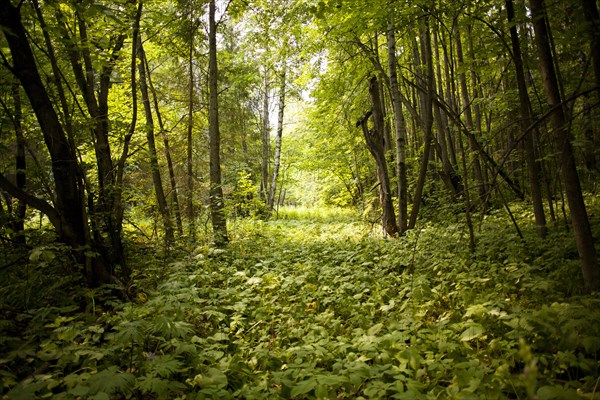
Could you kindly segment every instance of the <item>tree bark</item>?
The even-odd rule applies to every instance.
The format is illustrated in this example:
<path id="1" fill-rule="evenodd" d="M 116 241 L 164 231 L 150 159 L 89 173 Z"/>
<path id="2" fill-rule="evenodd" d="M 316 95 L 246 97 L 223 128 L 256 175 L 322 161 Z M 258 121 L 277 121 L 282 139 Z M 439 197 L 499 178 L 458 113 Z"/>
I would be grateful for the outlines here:
<path id="1" fill-rule="evenodd" d="M 425 72 L 421 78 L 424 84 L 425 89 L 422 95 L 424 142 L 423 152 L 420 169 L 414 196 L 413 206 L 408 226 L 409 229 L 414 229 L 422 200 L 422 196 L 426 178 L 431 149 L 433 120 L 433 98 L 435 94 L 435 81 L 433 73 L 433 65 L 430 35 L 428 22 L 426 19 L 424 28 L 422 28 L 420 33 L 422 50 L 421 51 L 425 66 Z"/>
<path id="2" fill-rule="evenodd" d="M 92 128 L 94 149 L 96 158 L 99 193 L 96 207 L 90 206 L 90 212 L 96 245 L 100 254 L 108 265 L 121 267 L 124 275 L 129 275 L 122 240 L 122 218 L 121 189 L 117 184 L 119 173 L 113 162 L 109 139 L 108 99 L 112 73 L 124 43 L 125 35 L 121 34 L 110 37 L 109 41 L 112 45 L 112 50 L 105 48 L 110 54 L 99 71 L 93 64 L 87 30 L 87 23 L 82 14 L 83 9 L 76 11 L 76 15 L 80 44 L 71 34 L 65 23 L 66 16 L 57 8 L 57 20 L 77 84 L 81 92 L 88 111 L 89 116 L 94 123 Z M 105 243 L 104 237 L 108 237 L 109 244 Z M 91 195 L 88 202 L 92 202 Z"/>
<path id="3" fill-rule="evenodd" d="M 281 75 L 279 99 L 278 120 L 277 132 L 275 146 L 272 181 L 269 190 L 268 205 L 271 212 L 274 207 L 275 197 L 280 165 L 281 152 L 284 118 L 284 114 L 286 90 L 286 71 L 284 66 Z"/>
<path id="4" fill-rule="evenodd" d="M 552 118 L 556 145 L 560 152 L 560 165 L 571 215 L 571 221 L 580 258 L 585 286 L 591 290 L 600 288 L 600 269 L 597 263 L 597 257 L 588 217 L 583 197 L 571 142 L 571 135 L 567 128 L 567 123 L 560 93 L 557 76 L 554 66 L 554 62 L 549 41 L 549 32 L 546 17 L 544 0 L 530 0 L 530 7 L 543 81 L 544 90 L 546 94 L 548 105 L 552 113 Z"/>
<path id="5" fill-rule="evenodd" d="M 406 159 L 406 126 L 402 108 L 402 103 L 397 76 L 396 42 L 395 31 L 395 22 L 391 13 L 388 22 L 387 38 L 388 56 L 388 64 L 391 96 L 394 115 L 394 126 L 396 138 L 396 169 L 398 184 L 398 228 L 401 235 L 407 230 L 408 222 L 408 207 Z"/>
<path id="6" fill-rule="evenodd" d="M 187 180 L 186 206 L 188 225 L 188 236 L 193 241 L 195 240 L 196 230 L 195 224 L 194 191 L 193 168 L 193 119 L 194 97 L 194 70 L 193 66 L 194 46 L 194 29 L 190 34 L 189 52 L 188 67 L 189 65 L 188 90 L 188 110 L 187 133 L 186 137 L 187 141 L 186 154 L 186 162 L 187 172 L 186 176 Z M 192 26 L 196 23 L 192 20 Z"/>
<path id="7" fill-rule="evenodd" d="M 266 203 L 268 194 L 269 161 L 270 155 L 270 139 L 269 106 L 269 95 L 268 72 L 267 66 L 265 62 L 264 81 L 264 87 L 263 110 L 261 145 L 261 177 L 260 196 Z"/>
<path id="8" fill-rule="evenodd" d="M 540 167 L 536 156 L 533 130 L 527 131 L 532 121 L 531 108 L 525 77 L 520 43 L 515 21 L 514 9 L 512 0 L 506 0 L 506 4 L 507 16 L 510 28 L 511 41 L 517 81 L 521 118 L 520 124 L 522 131 L 525 135 L 524 141 L 529 180 L 534 213 L 538 235 L 542 238 L 546 236 L 547 230 L 540 181 Z"/>
<path id="9" fill-rule="evenodd" d="M 148 83 L 148 87 L 152 94 L 154 107 L 161 135 L 162 136 L 165 149 L 165 154 L 169 176 L 171 201 L 175 217 L 178 235 L 183 236 L 183 225 L 182 221 L 177 187 L 175 173 L 172 158 L 170 145 L 166 129 L 165 129 L 159 105 L 157 93 L 153 85 L 151 77 L 151 72 L 146 58 L 145 60 L 145 65 Z"/>
<path id="10" fill-rule="evenodd" d="M 478 187 L 478 191 L 481 202 L 484 209 L 487 209 L 487 189 L 480 161 L 476 150 L 476 146 L 470 137 L 469 146 L 474 155 L 473 162 L 473 171 Z M 461 97 L 466 120 L 466 126 L 470 133 L 474 132 L 474 125 L 472 113 L 471 102 L 469 98 L 469 93 L 466 78 L 466 73 L 463 71 L 459 73 L 459 81 Z M 456 39 L 456 54 L 459 68 L 464 68 L 464 58 L 462 48 L 462 44 L 460 35 L 460 31 L 456 27 L 455 31 Z"/>
<path id="11" fill-rule="evenodd" d="M 369 91 L 372 109 L 356 123 L 361 126 L 367 147 L 375 160 L 379 187 L 380 199 L 383 212 L 382 223 L 385 234 L 393 237 L 397 236 L 398 232 L 391 194 L 384 142 L 384 124 L 378 83 L 376 78 L 372 77 L 369 83 Z M 373 117 L 373 129 L 369 130 L 367 124 L 367 119 L 372 115 Z"/>
<path id="12" fill-rule="evenodd" d="M 0 180 L 6 190 L 12 190 L 14 196 L 47 214 L 58 233 L 60 240 L 66 243 L 74 249 L 78 260 L 84 263 L 87 257 L 82 250 L 86 244 L 86 228 L 84 199 L 81 195 L 78 176 L 78 163 L 61 124 L 37 69 L 34 56 L 28 41 L 26 32 L 21 20 L 19 8 L 13 6 L 9 0 L 0 0 L 0 25 L 6 28 L 10 33 L 5 35 L 12 57 L 12 71 L 19 80 L 26 93 L 37 119 L 50 155 L 56 194 L 56 205 L 52 207 L 11 185 L 7 185 L 6 180 Z M 88 284 L 92 286 L 111 281 L 111 276 L 103 263 L 96 261 L 86 273 Z"/>
<path id="13" fill-rule="evenodd" d="M 25 141 L 22 124 L 22 106 L 21 102 L 20 87 L 15 83 L 12 87 L 12 93 L 14 112 L 13 122 L 15 134 L 16 144 L 15 164 L 16 170 L 16 185 L 18 189 L 25 191 L 26 181 L 26 170 Z M 24 232 L 24 224 L 27 206 L 25 201 L 19 199 L 14 215 L 13 229 L 15 242 L 25 245 L 26 239 Z"/>
<path id="14" fill-rule="evenodd" d="M 219 114 L 218 113 L 218 71 L 216 41 L 215 0 L 210 0 L 209 5 L 209 130 L 210 164 L 210 203 L 211 217 L 213 228 L 214 241 L 216 246 L 221 247 L 227 244 L 228 240 L 226 221 L 224 210 L 224 202 L 221 178 L 220 149 Z"/>
<path id="15" fill-rule="evenodd" d="M 165 241 L 168 246 L 172 244 L 174 240 L 173 226 L 170 213 L 162 184 L 162 177 L 161 177 L 155 141 L 154 124 L 146 74 L 146 59 L 141 38 L 138 37 L 138 57 L 140 61 L 138 66 L 140 79 L 140 88 L 146 121 L 145 127 L 148 149 L 149 160 L 154 189 L 159 212 L 163 221 L 165 233 Z"/>

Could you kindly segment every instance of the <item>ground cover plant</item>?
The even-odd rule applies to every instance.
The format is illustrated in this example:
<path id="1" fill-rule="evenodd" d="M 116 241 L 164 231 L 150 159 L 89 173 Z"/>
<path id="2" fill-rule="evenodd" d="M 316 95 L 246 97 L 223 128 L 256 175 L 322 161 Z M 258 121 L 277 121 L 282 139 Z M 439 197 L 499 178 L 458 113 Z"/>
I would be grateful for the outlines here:
<path id="1" fill-rule="evenodd" d="M 506 214 L 496 211 L 479 220 L 477 253 L 470 254 L 465 224 L 452 220 L 423 224 L 399 239 L 382 239 L 379 232 L 350 213 L 284 209 L 272 221 L 236 220 L 231 224 L 231 244 L 224 250 L 201 244 L 186 253 L 139 255 L 128 303 L 115 298 L 113 287 L 81 290 L 80 282 L 58 278 L 67 266 L 74 265 L 61 246 L 36 247 L 28 253 L 27 270 L 4 269 L 1 290 L 0 388 L 3 398 L 110 399 L 225 399 L 229 398 L 414 399 L 592 399 L 600 396 L 600 300 L 596 294 L 583 294 L 575 246 L 568 234 L 557 229 L 543 242 L 524 223 L 522 241 L 506 222 Z"/>

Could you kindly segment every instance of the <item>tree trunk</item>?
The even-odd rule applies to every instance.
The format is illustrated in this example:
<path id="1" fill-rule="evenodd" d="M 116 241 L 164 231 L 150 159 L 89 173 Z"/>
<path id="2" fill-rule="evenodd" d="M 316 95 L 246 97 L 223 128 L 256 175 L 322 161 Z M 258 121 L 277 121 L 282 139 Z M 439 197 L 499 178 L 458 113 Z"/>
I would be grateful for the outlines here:
<path id="1" fill-rule="evenodd" d="M 470 149 L 473 154 L 473 171 L 478 187 L 478 193 L 484 209 L 487 209 L 487 190 L 479 157 L 477 154 L 477 149 L 475 144 L 470 137 L 469 144 Z M 462 103 L 462 107 L 464 110 L 466 121 L 466 126 L 469 132 L 473 135 L 474 127 L 471 104 L 466 78 L 466 74 L 463 69 L 459 74 L 459 81 Z M 459 68 L 464 68 L 464 60 L 460 35 L 458 28 L 455 29 L 456 39 L 456 54 Z"/>
<path id="2" fill-rule="evenodd" d="M 12 87 L 12 94 L 14 110 L 13 124 L 15 132 L 16 146 L 15 163 L 16 171 L 16 186 L 21 190 L 25 191 L 26 181 L 26 174 L 25 139 L 23 134 L 22 121 L 22 106 L 21 102 L 20 87 L 15 83 Z M 24 222 L 26 215 L 26 210 L 27 206 L 24 200 L 19 200 L 14 215 L 13 229 L 14 233 L 14 239 L 16 243 L 25 244 L 26 240 L 24 233 Z"/>
<path id="3" fill-rule="evenodd" d="M 397 235 L 398 231 L 392 199 L 386 160 L 385 154 L 384 137 L 384 124 L 378 83 L 376 78 L 372 77 L 369 83 L 369 89 L 372 111 L 369 112 L 356 123 L 361 126 L 368 150 L 370 151 L 375 160 L 379 186 L 380 198 L 383 211 L 382 222 L 385 234 L 393 237 Z M 370 132 L 367 125 L 367 120 L 370 115 L 373 115 L 373 128 Z"/>
<path id="4" fill-rule="evenodd" d="M 524 141 L 526 157 L 535 221 L 539 236 L 543 238 L 547 232 L 540 181 L 540 167 L 535 153 L 534 135 L 533 130 L 527 131 L 532 121 L 530 100 L 528 94 L 519 39 L 515 21 L 513 2 L 512 0 L 506 0 L 506 8 L 510 31 L 513 54 L 513 59 L 515 66 L 519 97 L 521 120 L 521 130 L 525 136 Z"/>
<path id="5" fill-rule="evenodd" d="M 450 138 L 450 134 L 447 115 L 443 114 L 441 108 L 435 101 L 433 107 L 438 133 L 438 149 L 442 163 L 442 179 L 451 193 L 453 197 L 460 195 L 463 189 L 460 175 L 456 170 L 450 160 L 450 152 L 448 148 L 453 147 Z M 441 66 L 442 63 L 439 51 L 437 30 L 433 32 L 433 48 L 435 49 L 436 63 L 436 73 L 437 95 L 440 99 L 444 99 L 444 93 Z"/>
<path id="6" fill-rule="evenodd" d="M 183 226 L 182 221 L 177 187 L 175 173 L 171 154 L 171 150 L 167 132 L 165 128 L 160 110 L 157 93 L 152 82 L 150 69 L 146 58 L 144 56 L 148 85 L 148 87 L 152 94 L 154 107 L 161 134 L 165 148 L 165 155 L 168 169 L 170 186 L 170 191 L 172 206 L 176 221 L 177 231 L 180 237 L 183 235 Z"/>
<path id="7" fill-rule="evenodd" d="M 142 96 L 142 101 L 144 108 L 146 123 L 145 127 L 148 149 L 149 160 L 154 189 L 159 212 L 163 220 L 165 235 L 165 241 L 167 246 L 171 245 L 174 240 L 173 224 L 171 218 L 163 188 L 155 142 L 154 125 L 146 75 L 146 59 L 141 38 L 138 37 L 138 57 L 140 61 L 138 66 L 140 79 L 140 89 Z"/>
<path id="8" fill-rule="evenodd" d="M 588 23 L 588 33 L 590 40 L 590 49 L 591 57 L 594 73 L 594 81 L 596 88 L 596 101 L 600 101 L 600 15 L 595 0 L 582 0 L 582 6 L 585 18 Z M 590 144 L 583 149 L 588 169 L 598 175 L 599 170 L 597 162 L 600 146 L 599 130 L 597 124 L 591 122 L 586 132 L 586 138 Z M 598 111 L 597 107 L 593 108 L 589 105 L 589 101 L 587 101 L 584 110 L 588 115 L 591 121 L 598 118 Z"/>
<path id="9" fill-rule="evenodd" d="M 188 64 L 189 62 L 188 97 L 188 112 L 187 135 L 186 162 L 187 172 L 186 176 L 187 180 L 187 188 L 186 199 L 187 203 L 188 235 L 192 243 L 195 239 L 196 232 L 195 223 L 194 194 L 193 165 L 193 119 L 194 97 L 194 70 L 193 66 L 194 46 L 194 30 L 190 34 L 189 55 Z M 194 24 L 193 19 L 191 24 Z"/>
<path id="10" fill-rule="evenodd" d="M 262 131 L 261 150 L 261 175 L 260 196 L 266 203 L 268 192 L 269 163 L 270 153 L 270 144 L 269 101 L 268 69 L 265 62 L 264 90 L 263 107 Z"/>
<path id="11" fill-rule="evenodd" d="M 56 195 L 55 208 L 15 187 L 10 188 L 15 196 L 48 215 L 59 235 L 60 240 L 71 246 L 75 252 L 78 260 L 84 263 L 87 257 L 82 250 L 86 246 L 87 225 L 84 219 L 85 211 L 84 200 L 79 186 L 78 171 L 78 164 L 61 124 L 37 69 L 34 56 L 28 41 L 18 8 L 13 6 L 9 0 L 0 0 L 0 25 L 9 30 L 11 34 L 5 35 L 13 60 L 13 71 L 21 83 L 28 97 L 37 119 L 52 161 L 51 167 L 53 173 Z M 85 273 L 89 285 L 93 286 L 112 281 L 111 276 L 104 264 L 97 259 Z M 6 189 L 6 179 L 1 179 L 4 188 Z"/>
<path id="12" fill-rule="evenodd" d="M 281 151 L 283 129 L 286 88 L 286 72 L 285 67 L 281 74 L 280 88 L 279 101 L 278 120 L 277 133 L 275 145 L 275 149 L 272 181 L 269 190 L 268 205 L 270 210 L 273 211 L 274 206 L 278 175 L 279 175 Z"/>
<path id="13" fill-rule="evenodd" d="M 426 178 L 431 148 L 433 121 L 433 115 L 432 108 L 435 91 L 435 82 L 433 72 L 433 65 L 429 27 L 428 22 L 424 21 L 426 26 L 420 31 L 422 49 L 421 51 L 425 66 L 425 72 L 421 79 L 424 85 L 422 96 L 422 114 L 424 134 L 424 146 L 420 169 L 414 197 L 413 206 L 408 226 L 409 229 L 414 229 L 422 200 L 422 196 Z"/>
<path id="14" fill-rule="evenodd" d="M 221 178 L 220 151 L 220 140 L 218 106 L 218 89 L 217 85 L 218 73 L 217 59 L 216 36 L 215 8 L 215 0 L 210 0 L 209 7 L 209 137 L 210 159 L 210 203 L 211 217 L 213 228 L 214 241 L 216 246 L 221 247 L 227 244 L 228 240 L 226 221 L 224 210 L 224 202 Z"/>
<path id="15" fill-rule="evenodd" d="M 392 104 L 394 115 L 394 126 L 396 138 L 396 169 L 398 184 L 398 228 L 401 235 L 407 230 L 408 215 L 407 206 L 408 202 L 407 189 L 406 152 L 406 126 L 402 108 L 402 104 L 397 75 L 395 24 L 393 17 L 390 15 L 388 22 L 387 38 L 388 56 L 388 63 Z"/>
<path id="16" fill-rule="evenodd" d="M 545 7 L 544 0 L 530 0 L 530 6 L 543 81 L 544 90 L 546 94 L 548 105 L 552 113 L 552 118 L 556 145 L 560 151 L 560 164 L 568 202 L 571 213 L 571 221 L 581 262 L 585 286 L 591 291 L 600 287 L 600 269 L 597 263 L 597 257 L 588 217 L 583 197 L 573 151 L 570 134 L 568 130 L 553 59 L 550 46 L 547 21 L 545 15 Z"/>

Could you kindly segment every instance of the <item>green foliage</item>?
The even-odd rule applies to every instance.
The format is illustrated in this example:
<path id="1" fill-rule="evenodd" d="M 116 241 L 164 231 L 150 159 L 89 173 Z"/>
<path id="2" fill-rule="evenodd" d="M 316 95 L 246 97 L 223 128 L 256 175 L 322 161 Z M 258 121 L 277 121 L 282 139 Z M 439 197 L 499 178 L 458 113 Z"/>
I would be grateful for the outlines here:
<path id="1" fill-rule="evenodd" d="M 253 182 L 251 178 L 251 174 L 247 172 L 239 171 L 235 187 L 231 194 L 229 196 L 229 214 L 233 217 L 249 218 L 264 217 L 268 215 L 268 208 L 263 200 L 261 200 L 258 195 L 259 192 L 258 185 Z"/>
<path id="2" fill-rule="evenodd" d="M 600 372 L 597 360 L 600 349 L 600 300 L 594 295 L 582 295 L 577 284 L 578 265 L 566 233 L 554 232 L 547 242 L 538 241 L 532 228 L 523 241 L 507 228 L 504 214 L 491 214 L 481 220 L 477 254 L 469 254 L 466 228 L 450 220 L 412 230 L 399 240 L 383 240 L 353 214 L 335 210 L 281 209 L 279 219 L 267 221 L 239 219 L 232 225 L 233 241 L 225 251 L 201 247 L 175 262 L 148 260 L 136 275 L 134 302 L 108 302 L 110 292 L 97 291 L 70 298 L 45 297 L 56 302 L 54 306 L 17 302 L 16 287 L 2 288 L 2 393 L 7 399 L 26 398 L 160 399 L 295 398 L 501 399 L 510 398 L 565 399 L 594 398 Z M 59 249 L 37 248 L 29 256 L 29 267 L 51 272 L 61 255 Z M 65 291 L 67 282 L 47 294 Z M 76 301 L 87 303 L 88 307 L 68 306 Z M 520 216 L 520 205 L 512 207 Z"/>

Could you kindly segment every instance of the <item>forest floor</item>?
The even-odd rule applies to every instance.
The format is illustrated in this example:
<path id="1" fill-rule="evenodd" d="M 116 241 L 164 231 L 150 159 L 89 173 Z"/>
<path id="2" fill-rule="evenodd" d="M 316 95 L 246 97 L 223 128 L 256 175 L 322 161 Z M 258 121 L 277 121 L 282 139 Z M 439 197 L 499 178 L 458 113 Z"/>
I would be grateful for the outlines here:
<path id="1" fill-rule="evenodd" d="M 465 223 L 452 217 L 420 225 L 400 239 L 384 240 L 374 228 L 349 213 L 308 210 L 283 210 L 277 219 L 266 221 L 235 220 L 230 226 L 232 242 L 224 251 L 205 245 L 169 258 L 149 256 L 139 249 L 134 284 L 128 289 L 134 300 L 125 303 L 110 296 L 110 290 L 76 290 L 77 282 L 58 278 L 66 262 L 58 247 L 46 246 L 30 253 L 26 275 L 5 269 L 0 294 L 0 394 L 7 398 L 124 399 L 330 398 L 335 399 L 589 399 L 600 398 L 600 300 L 597 294 L 584 294 L 576 250 L 569 233 L 555 226 L 545 242 L 536 237 L 529 212 L 515 208 L 524 236 L 521 240 L 504 212 L 489 214 L 477 222 L 477 251 L 470 253 Z M 594 230 L 598 235 L 600 226 L 595 219 Z"/>

